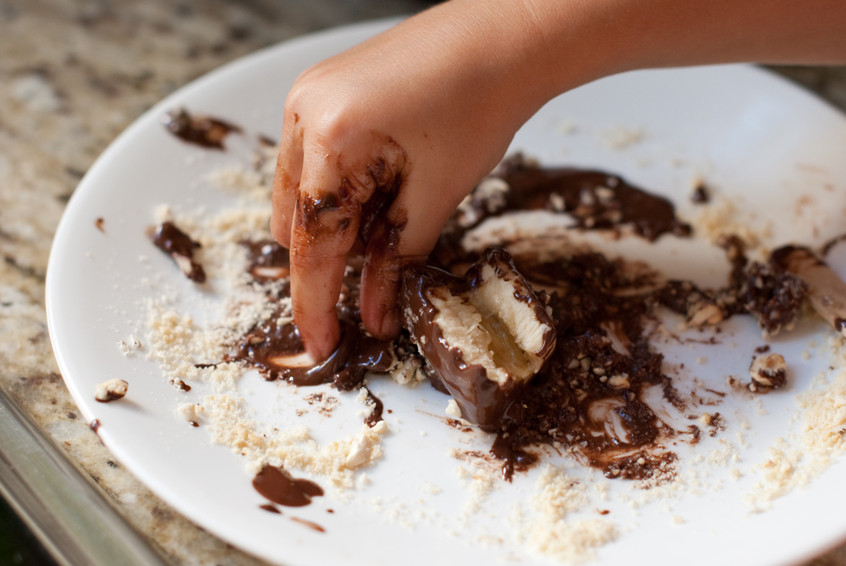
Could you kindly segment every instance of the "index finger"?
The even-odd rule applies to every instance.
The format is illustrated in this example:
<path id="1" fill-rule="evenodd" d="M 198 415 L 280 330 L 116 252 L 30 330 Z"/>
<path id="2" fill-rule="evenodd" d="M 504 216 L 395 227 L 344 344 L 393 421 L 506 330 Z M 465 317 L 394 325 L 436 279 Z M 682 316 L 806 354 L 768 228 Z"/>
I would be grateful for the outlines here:
<path id="1" fill-rule="evenodd" d="M 360 217 L 360 204 L 355 200 L 341 198 L 339 194 L 340 179 L 334 167 L 328 163 L 324 153 L 312 152 L 304 157 L 300 189 L 297 193 L 291 231 L 290 260 L 293 315 L 306 350 L 317 360 L 323 360 L 331 354 L 340 337 L 339 325 L 335 308 L 341 291 L 347 256 L 357 237 Z"/>

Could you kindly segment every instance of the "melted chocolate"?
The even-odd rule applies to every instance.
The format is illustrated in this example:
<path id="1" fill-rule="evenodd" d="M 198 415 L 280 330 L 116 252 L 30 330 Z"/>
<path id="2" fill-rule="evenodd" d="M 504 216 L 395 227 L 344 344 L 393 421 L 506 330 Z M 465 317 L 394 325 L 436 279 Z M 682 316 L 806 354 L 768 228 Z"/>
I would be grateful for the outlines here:
<path id="1" fill-rule="evenodd" d="M 381 400 L 372 393 L 369 388 L 365 387 L 365 391 L 367 395 L 368 404 L 372 405 L 373 407 L 372 411 L 366 416 L 364 422 L 371 428 L 383 420 L 383 416 L 384 406 Z"/>
<path id="2" fill-rule="evenodd" d="M 576 221 L 577 226 L 584 229 L 609 229 L 623 224 L 632 226 L 636 234 L 653 241 L 665 233 L 687 236 L 691 233 L 690 227 L 676 218 L 674 208 L 671 202 L 627 183 L 621 177 L 600 172 L 567 168 L 549 169 L 514 166 L 502 176 L 511 188 L 508 210 L 546 209 L 570 214 Z M 557 195 L 563 202 L 563 207 L 556 204 L 553 195 Z"/>
<path id="3" fill-rule="evenodd" d="M 618 176 L 599 171 L 570 168 L 544 168 L 531 164 L 519 154 L 503 162 L 494 176 L 503 180 L 508 189 L 491 204 L 480 191 L 481 183 L 468 199 L 472 210 L 469 220 L 456 215 L 446 227 L 437 254 L 454 252 L 463 232 L 493 215 L 523 210 L 546 210 L 570 215 L 575 221 L 575 227 L 586 229 L 614 229 L 623 225 L 631 226 L 635 234 L 652 241 L 667 233 L 685 237 L 690 235 L 691 227 L 676 217 L 674 207 L 670 201 L 630 184 Z"/>
<path id="4" fill-rule="evenodd" d="M 756 319 L 761 329 L 770 336 L 774 336 L 784 329 L 791 327 L 800 315 L 808 289 L 807 284 L 798 277 L 787 271 L 784 262 L 792 247 L 776 250 L 768 263 L 749 261 L 746 256 L 743 242 L 736 237 L 730 237 L 721 242 L 731 266 L 729 281 L 726 287 L 714 290 L 701 290 L 689 281 L 670 281 L 655 294 L 659 302 L 673 311 L 687 316 L 688 320 L 695 319 L 700 310 L 707 307 L 718 311 L 717 321 L 739 314 L 750 314 Z"/>
<path id="5" fill-rule="evenodd" d="M 248 252 L 248 271 L 257 282 L 266 282 L 286 279 L 290 274 L 290 263 L 288 250 L 272 240 L 261 240 L 259 241 L 248 241 L 242 242 Z M 287 289 L 283 292 L 287 293 Z"/>
<path id="6" fill-rule="evenodd" d="M 268 500 L 279 505 L 293 507 L 305 506 L 311 503 L 313 497 L 321 496 L 325 493 L 320 486 L 309 480 L 293 478 L 286 470 L 278 467 L 265 465 L 255 477 L 252 483 L 255 489 Z"/>
<path id="7" fill-rule="evenodd" d="M 632 277 L 620 261 L 611 261 L 599 254 L 585 253 L 546 262 L 528 255 L 515 258 L 516 268 L 530 284 L 567 291 L 549 291 L 532 298 L 543 309 L 551 310 L 555 336 L 554 351 L 533 380 L 523 389 L 503 395 L 502 390 L 470 392 L 471 406 L 483 411 L 495 405 L 495 415 L 484 428 L 497 432 L 489 456 L 500 460 L 505 479 L 531 466 L 538 458 L 530 449 L 542 445 L 573 449 L 585 464 L 600 469 L 608 477 L 632 479 L 668 478 L 673 476 L 676 456 L 669 448 L 675 436 L 687 435 L 694 444 L 702 434 L 696 425 L 677 430 L 662 421 L 643 400 L 647 390 L 659 390 L 666 402 L 684 410 L 685 403 L 662 370 L 663 357 L 649 346 L 649 325 L 660 304 L 689 317 L 704 305 L 716 305 L 722 318 L 745 313 L 756 315 L 762 327 L 772 333 L 792 322 L 804 295 L 802 285 L 779 265 L 777 253 L 768 265 L 747 261 L 741 240 L 729 237 L 723 244 L 732 268 L 726 287 L 707 291 L 686 280 L 661 283 L 660 275 L 646 271 Z M 676 218 L 671 203 L 604 172 L 569 169 L 540 169 L 517 159 L 507 162 L 501 173 L 508 186 L 504 201 L 493 205 L 476 194 L 471 200 L 475 209 L 472 223 L 454 216 L 448 223 L 432 257 L 436 266 L 447 269 L 476 260 L 458 245 L 465 232 L 491 215 L 521 209 L 543 208 L 571 215 L 582 229 L 613 229 L 626 224 L 642 237 L 652 241 L 665 234 L 688 236 L 691 228 Z M 284 358 L 304 352 L 294 324 L 279 324 L 277 316 L 249 331 L 226 357 L 257 368 L 266 379 L 285 379 L 299 385 L 331 383 L 341 391 L 362 387 L 365 372 L 389 372 L 399 354 L 417 356 L 406 334 L 393 344 L 374 339 L 359 330 L 358 293 L 359 269 L 347 272 L 338 311 L 343 323 L 341 344 L 327 361 L 314 368 L 286 368 Z M 348 205 L 358 187 L 346 178 L 339 193 L 299 203 L 301 227 L 315 237 L 331 238 L 350 226 Z M 398 175 L 375 169 L 369 173 L 378 190 L 362 213 L 359 235 L 364 240 L 381 241 L 388 250 L 402 227 L 393 231 L 378 222 L 401 184 Z M 432 267 L 406 271 L 411 292 L 402 303 L 423 320 L 433 314 L 413 299 L 430 283 L 445 286 L 460 294 L 473 286 L 472 272 L 462 279 Z M 271 242 L 247 243 L 250 272 L 258 282 L 286 281 L 289 258 L 284 250 Z M 424 369 L 437 389 L 448 390 L 440 374 L 423 358 Z M 375 407 L 365 422 L 372 426 L 380 419 L 384 407 L 368 390 Z M 283 471 L 268 467 L 259 474 L 283 482 L 295 482 Z M 431 340 L 438 340 L 437 329 L 429 328 Z"/>
<path id="8" fill-rule="evenodd" d="M 521 447 L 509 441 L 502 435 L 497 435 L 489 452 L 503 463 L 501 469 L 503 479 L 510 481 L 515 471 L 525 471 L 534 464 L 538 460 L 537 456 L 526 451 Z"/>
<path id="9" fill-rule="evenodd" d="M 207 116 L 190 114 L 184 109 L 168 113 L 162 121 L 168 131 L 185 142 L 207 148 L 220 150 L 224 149 L 224 140 L 231 133 L 238 133 L 242 131 L 240 127 L 220 119 Z"/>
<path id="10" fill-rule="evenodd" d="M 676 430 L 663 422 L 641 398 L 648 388 L 659 387 L 665 401 L 683 410 L 685 403 L 673 387 L 670 377 L 662 372 L 663 356 L 651 349 L 646 325 L 656 305 L 662 304 L 685 315 L 704 303 L 717 305 L 724 316 L 747 313 L 757 317 L 762 327 L 773 332 L 791 323 L 800 311 L 805 288 L 801 281 L 781 269 L 776 261 L 765 264 L 747 261 L 740 241 L 726 242 L 726 250 L 733 267 L 727 287 L 710 291 L 700 289 L 688 281 L 670 281 L 653 291 L 618 293 L 619 289 L 635 289 L 658 279 L 657 275 L 642 274 L 636 279 L 628 279 L 618 262 L 612 262 L 598 254 L 581 254 L 552 263 L 518 262 L 519 270 L 531 281 L 566 281 L 566 292 L 551 291 L 549 302 L 558 330 L 556 351 L 521 397 L 513 401 L 502 417 L 500 443 L 505 439 L 513 450 L 539 443 L 573 447 L 588 465 L 602 469 L 606 476 L 630 479 L 667 478 L 674 474 L 675 453 L 664 448 L 670 438 L 692 431 Z"/>
<path id="11" fill-rule="evenodd" d="M 152 235 L 152 241 L 158 248 L 171 256 L 186 276 L 194 282 L 203 283 L 206 279 L 206 275 L 202 266 L 194 260 L 194 252 L 201 245 L 192 239 L 172 222 L 166 221 L 161 224 Z"/>
<path id="12" fill-rule="evenodd" d="M 356 325 L 348 322 L 343 323 L 341 340 L 333 353 L 325 360 L 317 365 L 305 367 L 291 367 L 285 361 L 305 352 L 297 327 L 293 323 L 277 324 L 278 317 L 272 317 L 247 333 L 234 353 L 227 357 L 227 361 L 242 361 L 255 368 L 268 380 L 283 379 L 296 385 L 305 386 L 333 383 L 341 390 L 350 390 L 360 385 L 367 371 L 386 372 L 393 364 L 392 347 L 390 342 L 382 342 L 363 335 Z"/>
<path id="13" fill-rule="evenodd" d="M 125 394 L 119 394 L 112 391 L 107 392 L 105 397 L 101 398 L 99 397 L 95 397 L 95 401 L 102 403 L 107 403 L 125 398 Z"/>

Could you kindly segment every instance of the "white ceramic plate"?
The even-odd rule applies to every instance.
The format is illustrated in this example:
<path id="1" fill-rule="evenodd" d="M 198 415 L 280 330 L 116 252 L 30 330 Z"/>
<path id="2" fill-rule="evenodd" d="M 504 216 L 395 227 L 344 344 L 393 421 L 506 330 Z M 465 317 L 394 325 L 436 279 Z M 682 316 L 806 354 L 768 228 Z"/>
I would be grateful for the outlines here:
<path id="1" fill-rule="evenodd" d="M 461 464 L 448 454 L 449 447 L 486 449 L 489 440 L 448 427 L 442 421 L 445 398 L 427 386 L 410 389 L 379 380 L 371 386 L 392 412 L 385 417 L 393 432 L 385 441 L 385 459 L 367 473 L 373 482 L 360 490 L 318 498 L 311 506 L 277 515 L 258 509 L 263 500 L 252 488 L 242 459 L 175 415 L 177 404 L 202 399 L 202 385 L 184 394 L 165 382 L 157 365 L 141 356 L 125 357 L 115 345 L 132 334 L 140 335 L 146 301 L 158 291 L 148 285 L 151 268 L 188 298 L 193 289 L 144 236 L 158 204 L 221 210 L 230 201 L 203 186 L 202 177 L 221 165 L 244 162 L 238 152 L 214 152 L 180 142 L 161 127 L 160 116 L 178 107 L 230 120 L 252 134 L 279 135 L 284 96 L 300 70 L 388 26 L 379 21 L 304 37 L 241 59 L 181 89 L 145 114 L 113 143 L 90 170 L 71 199 L 58 230 L 49 265 L 47 295 L 50 330 L 62 375 L 86 419 L 99 419 L 101 439 L 139 479 L 190 519 L 228 542 L 268 560 L 291 565 L 480 563 L 490 560 L 519 563 L 547 563 L 511 537 L 513 510 L 531 499 L 538 470 L 497 487 L 462 524 L 461 518 L 473 500 L 455 470 Z M 682 211 L 691 211 L 688 194 L 698 176 L 735 203 L 736 221 L 761 230 L 769 224 L 771 245 L 789 241 L 818 245 L 846 228 L 846 118 L 800 89 L 748 65 L 633 73 L 610 78 L 566 94 L 547 105 L 517 135 L 512 146 L 544 162 L 604 167 L 676 201 Z M 727 417 L 728 429 L 685 456 L 691 463 L 698 452 L 706 459 L 730 446 L 739 459 L 706 472 L 701 484 L 641 505 L 635 501 L 656 495 L 568 464 L 567 473 L 609 486 L 609 497 L 600 503 L 621 532 L 617 540 L 597 549 L 596 563 L 778 564 L 799 562 L 837 543 L 846 533 L 846 464 L 841 459 L 807 485 L 775 500 L 768 511 L 754 514 L 745 499 L 759 479 L 755 471 L 776 439 L 799 430 L 795 399 L 830 362 L 821 346 L 831 330 L 809 321 L 773 344 L 791 363 L 791 386 L 758 400 L 730 396 L 719 409 Z M 670 361 L 683 361 L 702 382 L 724 391 L 728 374 L 743 378 L 753 349 L 763 343 L 756 327 L 743 319 L 725 326 L 721 346 L 666 347 Z M 282 386 L 252 378 L 244 386 L 252 410 L 282 428 L 297 418 L 268 402 Z M 669 270 L 713 279 L 719 272 L 670 242 L 653 258 Z M 95 384 L 116 376 L 130 381 L 130 395 L 119 403 L 95 403 Z M 313 425 L 329 439 L 362 426 L 354 409 Z M 287 519 L 291 514 L 315 522 L 326 529 L 324 534 Z M 574 513 L 568 520 L 599 518 L 595 507 Z M 846 275 L 846 256 L 836 253 L 829 260 Z M 96 218 L 104 218 L 104 232 L 94 227 Z"/>

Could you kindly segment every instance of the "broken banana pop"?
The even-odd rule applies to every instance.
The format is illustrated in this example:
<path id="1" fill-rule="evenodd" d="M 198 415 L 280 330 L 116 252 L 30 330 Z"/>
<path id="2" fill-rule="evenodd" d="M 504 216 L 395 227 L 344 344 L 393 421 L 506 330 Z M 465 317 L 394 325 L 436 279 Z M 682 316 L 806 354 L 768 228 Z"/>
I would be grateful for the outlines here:
<path id="1" fill-rule="evenodd" d="M 554 349 L 556 340 L 553 321 L 539 298 L 515 267 L 509 254 L 501 249 L 491 249 L 460 278 L 434 267 L 411 267 L 404 272 L 402 292 L 403 323 L 429 365 L 433 380 L 454 397 L 464 418 L 488 430 L 495 429 L 504 410 L 539 370 Z"/>
<path id="2" fill-rule="evenodd" d="M 808 249 L 800 246 L 786 245 L 772 252 L 772 261 L 780 265 L 789 272 L 795 275 L 806 283 L 808 287 L 808 299 L 815 311 L 842 335 L 846 336 L 846 284 L 827 264 Z"/>

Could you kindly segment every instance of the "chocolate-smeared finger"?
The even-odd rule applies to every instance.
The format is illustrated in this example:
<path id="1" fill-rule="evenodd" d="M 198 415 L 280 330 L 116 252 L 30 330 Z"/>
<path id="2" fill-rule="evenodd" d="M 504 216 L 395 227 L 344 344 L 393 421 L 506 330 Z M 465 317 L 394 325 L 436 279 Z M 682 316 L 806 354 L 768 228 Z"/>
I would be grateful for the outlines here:
<path id="1" fill-rule="evenodd" d="M 300 185 L 303 163 L 303 133 L 296 114 L 285 113 L 283 132 L 273 181 L 271 231 L 277 242 L 286 247 L 290 247 L 291 239 L 291 230 L 297 195 Z"/>
<path id="2" fill-rule="evenodd" d="M 846 337 L 846 283 L 823 261 L 807 248 L 789 245 L 779 248 L 772 253 L 772 261 L 803 280 L 808 285 L 808 300 L 816 312 L 839 332 Z"/>
<path id="3" fill-rule="evenodd" d="M 307 351 L 317 360 L 323 360 L 332 353 L 339 338 L 339 327 L 335 307 L 339 297 L 348 253 L 356 239 L 360 217 L 360 203 L 340 197 L 337 191 L 341 181 L 331 167 L 327 167 L 323 156 L 313 151 L 304 157 L 303 174 L 300 189 L 297 194 L 291 231 L 290 260 L 292 305 L 294 318 Z"/>
<path id="4" fill-rule="evenodd" d="M 339 339 L 339 326 L 335 308 L 340 292 L 345 265 L 345 256 L 328 257 L 312 255 L 306 250 L 301 252 L 296 243 L 293 243 L 291 253 L 291 283 L 292 313 L 307 351 L 315 360 L 320 361 L 330 355 Z"/>
<path id="5" fill-rule="evenodd" d="M 445 194 L 451 194 L 439 180 L 421 176 L 419 170 L 403 170 L 403 186 L 389 201 L 391 205 L 379 216 L 363 214 L 361 234 L 367 235 L 366 261 L 362 274 L 361 301 L 361 319 L 370 333 L 382 339 L 394 338 L 399 332 L 401 324 L 398 300 L 402 270 L 410 264 L 423 265 L 437 242 L 442 228 L 458 203 L 445 201 L 446 197 L 431 187 L 439 187 Z"/>

